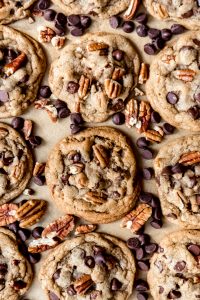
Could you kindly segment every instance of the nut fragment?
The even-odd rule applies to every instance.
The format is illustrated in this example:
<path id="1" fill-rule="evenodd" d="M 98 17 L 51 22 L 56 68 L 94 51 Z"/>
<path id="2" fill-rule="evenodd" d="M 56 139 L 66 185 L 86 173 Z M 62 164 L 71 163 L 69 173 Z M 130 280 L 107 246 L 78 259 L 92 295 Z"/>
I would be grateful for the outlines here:
<path id="1" fill-rule="evenodd" d="M 178 70 L 174 71 L 174 75 L 176 78 L 186 82 L 190 82 L 193 81 L 194 77 L 195 77 L 196 73 L 194 70 L 186 69 L 180 69 L 182 70 Z"/>
<path id="2" fill-rule="evenodd" d="M 154 6 L 154 10 L 157 10 L 159 15 L 161 19 L 164 19 L 168 17 L 169 15 L 167 9 L 164 5 L 157 3 L 155 8 Z"/>
<path id="3" fill-rule="evenodd" d="M 0 206 L 0 226 L 5 226 L 12 223 L 16 221 L 16 213 L 18 209 L 18 206 L 19 205 L 10 203 L 11 204 L 4 204 Z"/>
<path id="4" fill-rule="evenodd" d="M 0 127 L 0 139 L 4 139 L 9 133 L 9 131 L 7 129 Z"/>
<path id="5" fill-rule="evenodd" d="M 110 99 L 114 99 L 120 96 L 122 89 L 122 85 L 116 81 L 111 79 L 105 79 L 104 83 L 105 89 L 105 91 L 107 95 Z"/>
<path id="6" fill-rule="evenodd" d="M 200 161 L 200 152 L 198 151 L 193 151 L 186 153 L 182 155 L 179 161 L 179 163 L 180 163 L 186 166 L 189 165 L 196 164 L 194 163 L 199 163 Z"/>
<path id="7" fill-rule="evenodd" d="M 75 175 L 81 173 L 84 168 L 84 165 L 81 163 L 75 163 L 69 166 L 69 174 Z"/>
<path id="8" fill-rule="evenodd" d="M 74 284 L 74 288 L 77 293 L 77 294 L 82 295 L 86 293 L 89 288 L 93 285 L 93 282 L 90 275 L 86 274 L 83 275 L 77 279 L 76 280 Z"/>
<path id="9" fill-rule="evenodd" d="M 95 231 L 97 227 L 97 225 L 91 224 L 83 224 L 85 225 L 80 225 L 76 227 L 75 231 L 75 235 L 77 235 L 89 233 Z"/>
<path id="10" fill-rule="evenodd" d="M 102 50 L 110 48 L 108 47 L 110 46 L 106 44 L 101 42 L 100 43 L 96 42 L 98 43 L 92 43 L 88 45 L 88 51 L 92 51 L 90 52 L 95 51 Z"/>
<path id="11" fill-rule="evenodd" d="M 16 218 L 19 222 L 20 220 L 20 227 L 25 228 L 33 225 L 39 221 L 46 211 L 47 206 L 47 202 L 43 200 L 39 200 L 31 199 L 33 200 L 29 200 L 22 205 L 22 206 L 18 208 L 16 215 Z"/>
<path id="12" fill-rule="evenodd" d="M 65 215 L 55 220 L 55 221 L 51 223 L 43 230 L 42 235 L 43 238 L 51 238 L 58 237 L 61 239 L 65 239 L 70 232 L 74 229 L 74 217 L 70 215 Z"/>
<path id="13" fill-rule="evenodd" d="M 37 109 L 44 109 L 47 104 L 49 104 L 49 100 L 47 99 L 40 99 L 42 100 L 38 100 L 34 102 L 34 107 Z"/>
<path id="14" fill-rule="evenodd" d="M 102 204 L 106 202 L 105 196 L 104 198 L 103 195 L 100 195 L 96 192 L 87 192 L 84 197 L 86 201 L 93 202 L 91 203 L 98 204 Z"/>
<path id="15" fill-rule="evenodd" d="M 117 80 L 116 81 L 121 79 L 126 72 L 125 69 L 118 67 L 116 67 L 113 72 L 112 77 L 113 80 Z"/>
<path id="16" fill-rule="evenodd" d="M 98 144 L 97 144 L 92 147 L 95 155 L 100 164 L 101 168 L 105 168 L 107 166 L 108 162 L 108 157 L 104 147 L 102 145 Z"/>
<path id="17" fill-rule="evenodd" d="M 130 0 L 130 3 L 128 8 L 124 14 L 123 18 L 126 20 L 131 20 L 135 14 L 140 2 L 139 0 Z"/>
<path id="18" fill-rule="evenodd" d="M 28 252 L 33 253 L 38 253 L 43 252 L 47 250 L 51 249 L 55 247 L 59 244 L 59 240 L 48 238 L 38 238 L 40 239 L 36 239 L 30 242 L 28 249 Z"/>
<path id="19" fill-rule="evenodd" d="M 87 95 L 90 84 L 90 79 L 83 75 L 82 74 L 79 82 L 79 87 L 78 94 L 80 98 L 84 98 Z"/>
<path id="20" fill-rule="evenodd" d="M 22 130 L 24 134 L 25 139 L 28 140 L 31 135 L 33 127 L 33 122 L 31 120 L 27 119 L 25 119 L 23 128 Z"/>
<path id="21" fill-rule="evenodd" d="M 152 213 L 152 209 L 149 205 L 145 204 L 139 204 L 136 208 L 136 209 L 132 211 L 127 215 L 123 218 L 122 222 L 121 227 L 125 227 L 129 229 L 134 233 L 138 232 L 138 231 L 147 221 L 150 217 Z"/>
<path id="22" fill-rule="evenodd" d="M 137 81 L 141 84 L 144 84 L 147 80 L 149 76 L 149 65 L 144 63 L 142 63 L 141 66 L 139 76 L 139 80 Z"/>
<path id="23" fill-rule="evenodd" d="M 139 110 L 139 114 L 138 118 L 140 122 L 139 126 L 138 127 L 136 126 L 139 130 L 140 133 L 141 131 L 141 133 L 146 131 L 149 125 L 151 117 L 151 107 L 149 103 L 145 101 L 141 101 L 140 103 Z"/>
<path id="24" fill-rule="evenodd" d="M 66 39 L 65 37 L 58 36 L 54 36 L 51 40 L 52 45 L 56 48 L 59 49 L 60 49 L 64 46 Z"/>
<path id="25" fill-rule="evenodd" d="M 136 87 L 135 86 L 134 91 L 135 96 L 143 96 L 144 94 L 144 92 L 140 89 Z"/>
<path id="26" fill-rule="evenodd" d="M 9 76 L 15 73 L 22 65 L 26 60 L 27 57 L 25 53 L 22 52 L 22 53 L 9 63 L 4 66 L 4 71 L 7 76 Z"/>
<path id="27" fill-rule="evenodd" d="M 139 108 L 138 101 L 134 99 L 131 99 L 127 104 L 125 108 L 125 121 L 126 125 L 130 128 L 137 124 L 138 120 L 138 116 Z"/>
<path id="28" fill-rule="evenodd" d="M 38 38 L 39 42 L 43 43 L 47 43 L 51 42 L 52 38 L 56 35 L 55 31 L 50 28 L 46 26 L 41 26 L 38 28 L 39 34 Z"/>
<path id="29" fill-rule="evenodd" d="M 46 163 L 42 163 L 36 162 L 35 167 L 34 165 L 33 176 L 37 176 L 43 174 L 44 172 L 44 168 L 45 170 Z"/>
<path id="30" fill-rule="evenodd" d="M 160 143 L 162 140 L 164 133 L 162 129 L 163 128 L 158 127 L 158 130 L 154 129 L 145 131 L 144 134 L 145 138 L 150 141 L 153 142 L 155 142 Z"/>

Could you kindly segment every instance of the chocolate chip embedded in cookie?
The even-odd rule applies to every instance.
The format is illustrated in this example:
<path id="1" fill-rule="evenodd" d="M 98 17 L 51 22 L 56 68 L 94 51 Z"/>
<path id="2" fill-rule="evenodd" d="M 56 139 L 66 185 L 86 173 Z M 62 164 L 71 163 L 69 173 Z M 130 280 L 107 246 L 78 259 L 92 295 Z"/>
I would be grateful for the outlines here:
<path id="1" fill-rule="evenodd" d="M 37 0 L 22 0 L 18 1 L 8 0 L 0 0 L 0 24 L 7 24 L 20 19 L 24 18 L 28 15 L 27 12 L 28 12 L 27 9 Z"/>
<path id="2" fill-rule="evenodd" d="M 168 299 L 200 299 L 199 270 L 200 239 L 200 232 L 193 230 L 184 230 L 171 233 L 161 241 L 159 252 L 154 255 L 151 260 L 150 270 L 147 277 L 153 299 L 165 300 Z"/>
<path id="3" fill-rule="evenodd" d="M 56 300 L 79 299 L 101 299 L 105 300 L 112 299 L 119 299 L 124 300 L 128 299 L 132 291 L 136 269 L 135 268 L 135 262 L 131 252 L 123 242 L 116 238 L 109 235 L 103 234 L 90 233 L 85 235 L 68 240 L 63 243 L 50 253 L 46 260 L 44 261 L 40 271 L 39 278 L 43 288 L 47 294 L 49 300 L 58 299 Z"/>
<path id="4" fill-rule="evenodd" d="M 30 37 L 20 32 L 6 26 L 0 25 L 0 75 L 1 79 L 0 84 L 0 118 L 5 118 L 22 114 L 31 104 L 34 100 L 36 98 L 39 85 L 45 70 L 46 63 L 43 52 L 38 43 Z"/>
<path id="5" fill-rule="evenodd" d="M 0 238 L 1 242 L 0 247 L 0 299 L 7 299 L 18 300 L 29 288 L 32 281 L 33 274 L 32 273 L 31 267 L 29 263 L 22 255 L 19 251 L 17 241 L 15 235 L 9 230 L 0 227 Z"/>
<path id="6" fill-rule="evenodd" d="M 150 70 L 150 77 L 147 83 L 147 94 L 153 108 L 158 111 L 165 120 L 176 127 L 179 127 L 188 130 L 195 131 L 199 131 L 200 125 L 200 75 L 199 66 L 200 44 L 200 31 L 196 31 L 185 34 L 165 47 L 157 56 L 151 65 Z"/>
<path id="7" fill-rule="evenodd" d="M 62 211 L 79 216 L 93 223 L 106 223 L 111 222 L 120 218 L 132 209 L 134 205 L 139 192 L 139 188 L 136 179 L 136 164 L 134 155 L 126 137 L 116 130 L 109 127 L 98 127 L 94 128 L 89 128 L 76 135 L 65 138 L 57 144 L 50 154 L 46 167 L 45 175 L 48 186 L 55 202 Z"/>
<path id="8" fill-rule="evenodd" d="M 19 134 L 12 128 L 4 123 L 0 123 L 0 204 L 8 202 L 20 195 L 25 188 L 32 175 L 33 164 L 32 155 L 25 142 Z"/>
<path id="9" fill-rule="evenodd" d="M 159 1 L 155 0 L 143 0 L 144 4 L 149 12 L 155 17 L 162 20 L 173 20 L 183 25 L 192 30 L 200 28 L 200 8 L 199 1 L 197 0 L 193 0 L 187 1 L 189 0 L 175 1 L 171 1 L 163 0 Z"/>
<path id="10" fill-rule="evenodd" d="M 112 0 L 89 0 L 85 1 L 79 0 L 55 0 L 51 1 L 53 2 L 61 8 L 63 12 L 64 12 L 68 15 L 75 14 L 89 14 L 102 18 L 108 18 L 108 17 L 119 13 L 125 10 L 129 5 L 129 1 L 125 0 L 118 0 L 120 1 Z"/>
<path id="11" fill-rule="evenodd" d="M 187 136 L 174 140 L 162 147 L 157 156 L 154 163 L 155 169 L 155 173 L 163 214 L 167 217 L 170 222 L 178 224 L 184 227 L 196 229 L 200 227 L 200 149 L 200 135 L 193 135 L 191 136 Z"/>
<path id="12" fill-rule="evenodd" d="M 123 110 L 124 106 L 124 102 L 132 89 L 136 84 L 139 71 L 139 58 L 132 44 L 124 36 L 105 33 L 99 33 L 95 34 L 88 34 L 77 43 L 69 45 L 64 49 L 59 58 L 52 63 L 49 78 L 49 82 L 52 92 L 60 99 L 67 102 L 69 109 L 73 112 L 81 113 L 85 121 L 102 122 L 117 111 Z"/>

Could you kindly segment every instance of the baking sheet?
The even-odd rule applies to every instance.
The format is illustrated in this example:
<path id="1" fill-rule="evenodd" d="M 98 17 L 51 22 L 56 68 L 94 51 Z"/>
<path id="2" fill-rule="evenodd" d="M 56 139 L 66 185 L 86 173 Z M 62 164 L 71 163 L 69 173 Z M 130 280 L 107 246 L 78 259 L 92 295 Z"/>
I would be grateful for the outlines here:
<path id="1" fill-rule="evenodd" d="M 33 105 L 22 117 L 30 119 L 35 123 L 35 134 L 41 136 L 43 140 L 42 144 L 35 151 L 36 160 L 40 162 L 45 162 L 49 152 L 58 141 L 71 133 L 69 128 L 70 122 L 69 118 L 60 120 L 56 123 L 52 123 L 46 112 L 41 110 L 36 110 Z M 150 41 L 149 37 L 145 38 L 138 37 L 135 32 L 128 34 L 124 33 L 122 29 L 113 30 L 110 26 L 108 20 L 100 20 L 96 19 L 88 31 L 92 32 L 105 31 L 123 35 L 132 40 L 132 41 L 139 53 L 142 61 L 150 64 L 153 57 L 145 54 L 143 50 L 144 44 Z M 39 224 L 45 227 L 49 222 L 62 215 L 62 214 L 50 200 L 51 198 L 46 186 L 39 187 L 33 183 L 29 186 L 34 189 L 36 193 L 32 198 L 38 198 L 47 200 L 49 203 L 47 212 Z M 53 23 L 47 22 L 41 17 L 35 18 L 36 22 L 30 24 L 27 19 L 16 22 L 10 26 L 28 34 L 38 40 L 38 33 L 37 28 L 41 25 L 46 25 L 53 28 Z M 115 127 L 129 136 L 132 142 L 138 165 L 138 170 L 142 167 L 149 167 L 153 165 L 153 160 L 149 161 L 142 160 L 135 146 L 136 140 L 139 136 L 135 129 L 128 129 L 125 125 L 119 126 L 115 126 L 110 120 L 101 124 Z M 120 221 L 113 223 L 99 226 L 97 231 L 108 233 L 118 237 L 125 241 L 134 235 L 129 230 L 120 228 Z M 170 232 L 180 229 L 179 227 L 169 223 L 165 219 L 164 222 L 163 228 L 158 230 L 153 228 L 147 223 L 145 232 L 151 235 L 152 239 L 158 242 Z M 41 288 L 37 276 L 41 263 L 34 266 L 35 274 L 33 283 L 25 298 L 32 300 L 46 300 L 47 298 Z M 59 55 L 60 50 L 56 50 L 51 44 L 43 44 L 46 53 L 48 64 L 46 75 L 43 81 L 43 84 L 48 84 L 48 71 L 51 61 Z M 168 141 L 182 135 L 188 134 L 186 132 L 176 130 L 174 134 L 165 137 L 161 144 L 155 145 L 152 147 L 156 153 L 161 146 Z M 149 16 L 148 26 L 160 29 L 163 28 L 170 28 L 172 23 L 161 22 L 156 20 Z M 141 185 L 143 185 L 143 190 L 157 194 L 155 183 L 155 179 L 148 181 L 141 181 Z M 66 47 L 73 39 L 78 40 L 67 33 Z M 130 298 L 130 300 L 135 300 L 137 299 L 135 291 Z M 22 195 L 17 199 L 21 200 L 30 198 Z M 140 272 L 140 278 L 146 277 L 145 272 Z M 10 123 L 12 119 L 4 119 L 5 123 Z M 42 254 L 42 259 L 49 253 L 47 252 Z M 145 9 L 141 6 L 139 11 L 143 11 Z M 60 10 L 56 7 L 55 7 L 56 11 Z M 88 126 L 93 126 L 93 124 L 88 124 Z M 94 124 L 94 126 L 98 126 L 98 124 Z"/>

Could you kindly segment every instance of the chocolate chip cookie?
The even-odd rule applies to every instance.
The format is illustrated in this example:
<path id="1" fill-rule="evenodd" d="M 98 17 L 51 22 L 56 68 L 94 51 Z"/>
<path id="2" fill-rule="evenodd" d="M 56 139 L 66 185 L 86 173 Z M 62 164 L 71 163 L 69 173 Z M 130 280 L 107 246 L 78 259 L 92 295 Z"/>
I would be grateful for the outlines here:
<path id="1" fill-rule="evenodd" d="M 148 281 L 153 299 L 157 300 L 176 299 L 190 300 L 200 299 L 199 271 L 200 239 L 200 232 L 193 230 L 184 230 L 171 233 L 161 241 L 159 250 L 151 259 L 150 271 L 148 273 Z"/>
<path id="2" fill-rule="evenodd" d="M 33 164 L 32 155 L 27 146 L 25 142 L 15 129 L 3 123 L 0 123 L 0 206 L 4 203 L 8 202 L 20 195 L 25 188 L 32 175 Z"/>
<path id="3" fill-rule="evenodd" d="M 139 58 L 133 46 L 127 39 L 120 35 L 116 35 L 107 33 L 97 33 L 95 34 L 88 34 L 77 43 L 71 44 L 65 48 L 58 59 L 53 62 L 50 69 L 49 82 L 51 88 L 54 94 L 60 99 L 67 102 L 68 106 L 72 112 L 80 112 L 84 120 L 90 122 L 103 122 L 111 115 L 124 108 L 124 101 L 128 96 L 131 90 L 137 82 L 137 78 L 139 70 Z"/>
<path id="4" fill-rule="evenodd" d="M 155 160 L 154 167 L 155 165 L 155 173 L 163 214 L 167 217 L 170 222 L 178 224 L 184 227 L 196 229 L 200 227 L 200 135 L 192 135 L 179 138 L 172 141 L 161 148 Z"/>
<path id="5" fill-rule="evenodd" d="M 18 1 L 10 0 L 0 0 L 0 24 L 7 24 L 12 22 L 26 17 L 28 12 L 27 13 L 27 9 L 37 0 L 22 0 Z"/>
<path id="6" fill-rule="evenodd" d="M 149 12 L 155 17 L 162 20 L 173 20 L 179 23 L 192 30 L 200 28 L 200 5 L 198 0 L 177 0 L 179 1 L 174 0 L 170 1 L 166 0 L 143 0 L 144 4 Z"/>
<path id="7" fill-rule="evenodd" d="M 45 175 L 47 183 L 56 204 L 62 211 L 79 216 L 93 223 L 106 223 L 111 222 L 120 218 L 129 211 L 134 205 L 139 192 L 139 188 L 136 179 L 136 164 L 134 155 L 130 146 L 125 136 L 118 131 L 109 127 L 97 127 L 95 128 L 89 128 L 74 136 L 66 137 L 57 144 L 50 154 L 46 167 Z"/>
<path id="8" fill-rule="evenodd" d="M 14 29 L 1 25 L 0 28 L 0 100 L 0 118 L 5 118 L 22 114 L 31 104 L 36 97 L 39 85 L 44 73 L 46 64 L 44 54 L 38 43 L 30 37 Z"/>
<path id="9" fill-rule="evenodd" d="M 84 299 L 95 299 L 99 300 L 118 299 L 124 300 L 129 298 L 130 294 L 132 293 L 133 283 L 136 271 L 135 266 L 135 262 L 131 252 L 127 247 L 124 242 L 112 236 L 105 234 L 90 233 L 64 242 L 53 251 L 49 255 L 42 265 L 39 276 L 43 288 L 46 292 L 50 300 Z"/>
<path id="10" fill-rule="evenodd" d="M 8 299 L 12 300 L 16 300 L 21 299 L 21 297 L 29 288 L 31 284 L 33 275 L 32 272 L 31 267 L 28 261 L 22 255 L 19 251 L 17 241 L 15 235 L 9 230 L 5 229 L 1 227 L 0 230 L 0 241 L 1 239 L 0 248 L 0 299 L 3 300 Z"/>
<path id="11" fill-rule="evenodd" d="M 103 18 L 107 18 L 110 16 L 117 14 L 121 12 L 127 8 L 129 4 L 129 1 L 125 0 L 89 0 L 85 1 L 79 0 L 54 0 L 51 2 L 53 2 L 59 6 L 62 10 L 64 12 L 69 15 L 74 14 L 91 14 L 91 15 Z"/>
<path id="12" fill-rule="evenodd" d="M 192 131 L 199 131 L 200 127 L 200 69 L 199 71 L 200 63 L 199 59 L 200 53 L 200 31 L 187 33 L 168 45 L 157 55 L 150 68 L 150 77 L 147 83 L 147 94 L 153 108 L 158 111 L 165 120 L 176 127 L 178 127 Z"/>

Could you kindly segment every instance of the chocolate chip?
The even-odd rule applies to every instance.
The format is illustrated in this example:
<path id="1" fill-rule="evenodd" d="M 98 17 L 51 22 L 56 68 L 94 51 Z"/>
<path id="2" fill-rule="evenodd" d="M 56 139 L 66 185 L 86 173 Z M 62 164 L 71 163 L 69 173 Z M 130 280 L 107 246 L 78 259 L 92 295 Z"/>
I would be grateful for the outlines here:
<path id="1" fill-rule="evenodd" d="M 118 99 L 113 101 L 112 100 L 111 109 L 111 110 L 116 111 L 118 111 L 123 110 L 125 105 L 124 106 L 124 101 L 122 99 Z"/>
<path id="2" fill-rule="evenodd" d="M 8 265 L 4 263 L 0 263 L 0 275 L 4 276 L 7 272 L 8 270 Z"/>
<path id="3" fill-rule="evenodd" d="M 153 168 L 149 167 L 150 168 L 143 168 L 142 173 L 143 178 L 146 180 L 151 180 L 154 174 L 154 172 Z"/>
<path id="4" fill-rule="evenodd" d="M 131 249 L 136 249 L 140 247 L 140 242 L 138 238 L 134 237 L 133 238 L 129 238 L 127 241 L 127 246 Z"/>
<path id="5" fill-rule="evenodd" d="M 145 252 L 143 248 L 141 247 L 137 249 L 135 249 L 136 251 L 135 252 L 135 256 L 137 260 L 140 260 L 144 258 L 145 256 Z"/>
<path id="6" fill-rule="evenodd" d="M 74 125 L 75 124 L 79 125 L 83 123 L 82 115 L 79 113 L 71 113 L 70 116 L 71 121 Z"/>
<path id="7" fill-rule="evenodd" d="M 139 148 L 144 148 L 148 146 L 149 145 L 149 141 L 147 140 L 145 139 L 147 138 L 141 137 L 137 139 L 136 144 Z"/>
<path id="8" fill-rule="evenodd" d="M 156 123 L 160 123 L 161 119 L 160 114 L 158 112 L 154 111 L 151 113 L 151 122 Z"/>
<path id="9" fill-rule="evenodd" d="M 153 153 L 151 149 L 147 148 L 142 148 L 141 147 L 140 152 L 143 158 L 147 160 L 151 160 L 153 157 Z"/>
<path id="10" fill-rule="evenodd" d="M 112 16 L 111 18 L 110 16 L 109 22 L 111 27 L 115 29 L 119 27 L 121 22 L 121 18 L 118 16 Z"/>
<path id="11" fill-rule="evenodd" d="M 38 4 L 37 3 L 37 7 L 41 10 L 45 10 L 49 8 L 50 6 L 50 0 L 40 0 Z"/>
<path id="12" fill-rule="evenodd" d="M 153 208 L 153 213 L 152 214 L 154 219 L 160 221 L 162 220 L 162 212 L 160 207 L 155 207 L 157 208 Z"/>
<path id="13" fill-rule="evenodd" d="M 167 166 L 165 167 L 164 167 L 161 173 L 163 176 L 167 175 L 171 175 L 172 171 L 171 170 L 171 166 Z"/>
<path id="14" fill-rule="evenodd" d="M 40 145 L 42 141 L 41 137 L 37 136 L 30 136 L 28 140 L 32 148 L 35 148 Z"/>
<path id="15" fill-rule="evenodd" d="M 119 113 L 115 113 L 112 117 L 112 120 L 114 124 L 119 125 L 121 125 L 125 123 L 125 115 L 121 112 L 117 112 Z"/>
<path id="16" fill-rule="evenodd" d="M 162 294 L 164 292 L 164 288 L 161 286 L 159 286 L 159 294 Z"/>
<path id="17" fill-rule="evenodd" d="M 136 32 L 138 36 L 142 37 L 146 37 L 148 33 L 148 27 L 146 25 L 142 24 L 136 27 Z"/>
<path id="18" fill-rule="evenodd" d="M 16 117 L 12 119 L 11 125 L 12 125 L 14 129 L 19 130 L 23 128 L 24 124 L 24 119 L 20 117 Z"/>
<path id="19" fill-rule="evenodd" d="M 192 244 L 188 246 L 188 248 L 189 252 L 193 254 L 195 256 L 199 256 L 200 254 L 200 246 L 196 245 L 197 244 Z"/>
<path id="20" fill-rule="evenodd" d="M 184 168 L 183 165 L 179 164 L 181 163 L 176 163 L 175 165 L 171 167 L 171 172 L 174 174 L 179 174 L 184 172 Z"/>
<path id="21" fill-rule="evenodd" d="M 145 252 L 149 254 L 152 254 L 157 251 L 158 247 L 159 246 L 155 243 L 151 243 L 151 244 L 145 246 Z"/>
<path id="22" fill-rule="evenodd" d="M 36 185 L 41 186 L 43 186 L 44 185 L 46 180 L 45 181 L 45 176 L 43 175 L 38 175 L 33 177 L 33 181 Z"/>
<path id="23" fill-rule="evenodd" d="M 122 50 L 116 49 L 118 50 L 114 50 L 112 53 L 113 58 L 118 61 L 121 61 L 122 60 L 124 56 L 124 52 Z"/>
<path id="24" fill-rule="evenodd" d="M 39 95 L 44 98 L 49 98 L 51 95 L 51 91 L 49 86 L 41 86 L 39 90 Z"/>
<path id="25" fill-rule="evenodd" d="M 183 271 L 186 265 L 186 262 L 184 261 L 179 261 L 179 263 L 178 261 L 174 267 L 174 271 L 175 270 L 179 272 Z"/>
<path id="26" fill-rule="evenodd" d="M 0 90 L 0 101 L 4 103 L 9 101 L 9 96 L 8 92 L 4 91 L 5 90 Z"/>
<path id="27" fill-rule="evenodd" d="M 54 105 L 56 108 L 58 110 L 62 108 L 67 108 L 67 105 L 64 101 L 57 99 L 54 104 Z"/>
<path id="28" fill-rule="evenodd" d="M 100 252 L 97 252 L 94 256 L 95 263 L 98 265 L 101 265 L 106 263 L 105 254 L 104 256 L 103 252 L 99 251 Z"/>
<path id="29" fill-rule="evenodd" d="M 78 15 L 71 14 L 73 15 L 69 15 L 67 19 L 67 23 L 71 26 L 76 26 L 81 23 L 79 22 L 81 21 L 80 18 L 80 16 Z"/>
<path id="30" fill-rule="evenodd" d="M 151 28 L 148 30 L 148 35 L 151 39 L 155 39 L 160 36 L 161 31 L 159 29 Z"/>
<path id="31" fill-rule="evenodd" d="M 164 123 L 163 126 L 163 130 L 166 135 L 169 135 L 173 133 L 175 129 L 175 127 L 168 123 Z"/>
<path id="32" fill-rule="evenodd" d="M 49 294 L 49 296 L 50 300 L 60 300 L 60 297 L 59 299 L 57 295 L 50 291 Z"/>
<path id="33" fill-rule="evenodd" d="M 161 220 L 159 220 L 153 219 L 150 223 L 150 224 L 153 228 L 158 229 L 162 228 L 163 225 Z"/>
<path id="34" fill-rule="evenodd" d="M 44 229 L 43 227 L 39 226 L 35 227 L 32 231 L 32 236 L 36 239 L 40 238 L 42 233 Z"/>
<path id="35" fill-rule="evenodd" d="M 66 33 L 66 28 L 65 28 L 56 22 L 55 23 L 55 30 L 57 35 L 60 36 L 64 36 Z"/>
<path id="36" fill-rule="evenodd" d="M 56 23 L 62 26 L 63 27 L 66 25 L 67 21 L 67 17 L 62 13 L 57 13 L 55 19 Z M 80 23 L 80 20 L 79 21 Z"/>
<path id="37" fill-rule="evenodd" d="M 80 125 L 72 124 L 70 124 L 71 134 L 75 134 L 81 131 L 81 129 L 82 129 Z"/>
<path id="38" fill-rule="evenodd" d="M 8 225 L 9 230 L 14 231 L 12 232 L 17 233 L 19 226 L 19 222 L 17 221 L 15 222 L 14 222 Z"/>
<path id="39" fill-rule="evenodd" d="M 170 29 L 165 29 L 167 28 L 161 30 L 161 36 L 163 40 L 168 41 L 171 39 L 172 35 L 172 33 Z"/>
<path id="40" fill-rule="evenodd" d="M 198 103 L 200 104 L 200 93 L 198 93 L 194 95 L 194 100 Z"/>
<path id="41" fill-rule="evenodd" d="M 140 202 L 145 203 L 146 203 L 146 204 L 151 202 L 153 198 L 153 194 L 151 193 L 146 192 L 142 192 L 139 197 Z"/>
<path id="42" fill-rule="evenodd" d="M 136 291 L 144 292 L 149 290 L 149 288 L 148 284 L 145 280 L 141 279 L 140 279 L 136 280 L 136 282 L 135 287 Z"/>
<path id="43" fill-rule="evenodd" d="M 185 30 L 185 27 L 179 24 L 173 24 L 171 27 L 171 32 L 174 34 L 180 34 L 184 32 L 185 32 L 186 28 Z"/>
<path id="44" fill-rule="evenodd" d="M 55 281 L 60 278 L 61 270 L 61 268 L 57 269 L 55 273 L 54 272 L 53 277 L 54 281 Z"/>
<path id="45" fill-rule="evenodd" d="M 139 237 L 138 238 L 142 246 L 143 245 L 148 244 L 150 241 L 150 236 L 149 235 L 144 233 L 144 234 L 139 235 Z"/>
<path id="46" fill-rule="evenodd" d="M 137 14 L 137 15 L 135 19 L 135 21 L 139 23 L 144 24 L 147 22 L 147 14 L 145 13 L 141 13 Z"/>
<path id="47" fill-rule="evenodd" d="M 193 39 L 194 44 L 200 47 L 200 40 L 196 39 Z"/>
<path id="48" fill-rule="evenodd" d="M 176 299 L 181 298 L 182 295 L 181 292 L 175 290 L 171 290 L 167 297 L 169 298 L 167 299 Z"/>
<path id="49" fill-rule="evenodd" d="M 64 108 L 60 108 L 56 111 L 58 111 L 58 118 L 65 118 L 69 116 L 70 114 L 70 109 L 69 111 L 68 107 L 62 107 Z"/>
<path id="50" fill-rule="evenodd" d="M 145 260 L 141 261 L 143 260 L 137 262 L 137 263 L 140 270 L 144 271 L 148 271 L 150 267 L 149 261 L 147 260 Z"/>
<path id="51" fill-rule="evenodd" d="M 13 287 L 15 290 L 19 290 L 23 289 L 28 285 L 22 280 L 16 280 L 15 282 L 14 280 Z"/>
<path id="52" fill-rule="evenodd" d="M 173 105 L 177 103 L 179 99 L 179 97 L 173 92 L 168 92 L 167 97 L 166 95 L 167 102 Z"/>
<path id="53" fill-rule="evenodd" d="M 144 45 L 144 49 L 145 53 L 147 53 L 149 55 L 154 55 L 156 53 L 156 49 L 155 45 L 151 43 L 148 43 Z"/>
<path id="54" fill-rule="evenodd" d="M 144 293 L 137 293 L 137 299 L 140 300 L 147 300 L 148 298 L 148 294 L 143 292 Z"/>
<path id="55" fill-rule="evenodd" d="M 92 22 L 91 18 L 88 16 L 81 16 L 80 19 L 81 24 L 85 29 L 89 28 Z"/>
<path id="56" fill-rule="evenodd" d="M 41 258 L 41 254 L 39 253 L 29 253 L 29 258 L 28 256 L 29 261 L 31 264 L 35 264 L 39 262 Z"/>
<path id="57" fill-rule="evenodd" d="M 180 16 L 183 18 L 190 18 L 193 14 L 193 9 L 190 10 Z"/>
<path id="58" fill-rule="evenodd" d="M 23 228 L 24 229 L 20 228 L 17 233 L 18 233 L 18 235 L 23 242 L 24 242 L 29 238 L 31 234 L 30 230 Z"/>
<path id="59" fill-rule="evenodd" d="M 70 94 L 74 94 L 78 92 L 79 86 L 79 84 L 73 81 L 69 81 L 67 86 L 67 90 Z"/>
<path id="60" fill-rule="evenodd" d="M 112 291 L 116 291 L 120 290 L 121 286 L 122 288 L 122 283 L 118 280 L 119 279 L 113 278 L 111 281 L 110 287 Z"/>
<path id="61" fill-rule="evenodd" d="M 135 27 L 133 22 L 131 21 L 125 21 L 122 26 L 123 31 L 127 33 L 130 33 L 134 31 L 134 27 Z"/>
<path id="62" fill-rule="evenodd" d="M 67 289 L 67 291 L 68 295 L 72 296 L 76 295 L 76 292 L 73 285 L 70 285 Z"/>
<path id="63" fill-rule="evenodd" d="M 77 36 L 82 36 L 84 33 L 83 29 L 81 28 L 72 28 L 74 29 L 70 30 L 71 35 L 74 36 L 79 37 Z"/>
<path id="64" fill-rule="evenodd" d="M 153 197 L 150 204 L 153 208 L 158 208 L 160 206 L 160 202 L 158 198 L 159 197 L 154 196 Z"/>
<path id="65" fill-rule="evenodd" d="M 153 43 L 156 49 L 159 50 L 163 49 L 165 45 L 165 41 L 161 38 L 160 37 L 156 38 L 154 41 L 153 39 Z"/>
<path id="66" fill-rule="evenodd" d="M 45 20 L 49 21 L 53 21 L 54 20 L 56 15 L 56 11 L 52 9 L 47 9 L 46 11 L 45 9 L 44 15 L 43 15 L 45 19 Z"/>
<path id="67" fill-rule="evenodd" d="M 194 120 L 198 119 L 200 116 L 200 108 L 198 106 L 194 106 L 190 108 L 189 107 L 188 112 L 192 118 Z"/>
<path id="68" fill-rule="evenodd" d="M 93 257 L 91 256 L 86 256 L 84 261 L 86 266 L 88 266 L 90 268 L 94 268 L 95 266 L 95 261 Z"/>

